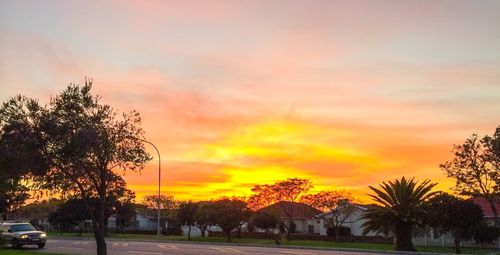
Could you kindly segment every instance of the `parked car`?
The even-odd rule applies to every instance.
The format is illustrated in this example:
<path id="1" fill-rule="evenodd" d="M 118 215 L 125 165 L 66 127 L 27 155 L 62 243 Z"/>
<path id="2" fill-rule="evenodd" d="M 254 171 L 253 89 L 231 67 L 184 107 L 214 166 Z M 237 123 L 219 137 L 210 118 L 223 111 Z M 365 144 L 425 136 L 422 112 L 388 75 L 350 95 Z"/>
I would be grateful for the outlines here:
<path id="1" fill-rule="evenodd" d="M 12 244 L 12 248 L 19 248 L 25 245 L 37 245 L 40 249 L 45 247 L 45 245 L 47 238 L 47 234 L 41 231 L 37 231 L 30 223 L 4 223 L 0 225 L 1 237 L 5 244 Z"/>

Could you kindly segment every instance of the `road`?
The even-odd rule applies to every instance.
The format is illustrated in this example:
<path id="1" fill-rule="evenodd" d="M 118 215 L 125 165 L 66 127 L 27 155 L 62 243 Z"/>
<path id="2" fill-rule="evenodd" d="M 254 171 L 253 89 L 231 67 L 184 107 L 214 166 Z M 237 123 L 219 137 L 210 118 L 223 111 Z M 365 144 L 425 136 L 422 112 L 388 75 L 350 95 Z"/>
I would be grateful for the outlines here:
<path id="1" fill-rule="evenodd" d="M 108 255 L 188 255 L 266 255 L 366 255 L 367 253 L 354 252 L 334 251 L 297 249 L 266 247 L 238 246 L 230 245 L 206 244 L 176 243 L 154 242 L 126 241 L 119 241 L 107 240 L 108 250 Z M 46 252 L 68 254 L 83 254 L 87 255 L 96 253 L 96 249 L 95 241 L 91 240 L 57 239 L 49 239 L 44 249 L 38 250 L 33 247 L 23 247 L 23 249 L 35 251 L 42 253 Z"/>

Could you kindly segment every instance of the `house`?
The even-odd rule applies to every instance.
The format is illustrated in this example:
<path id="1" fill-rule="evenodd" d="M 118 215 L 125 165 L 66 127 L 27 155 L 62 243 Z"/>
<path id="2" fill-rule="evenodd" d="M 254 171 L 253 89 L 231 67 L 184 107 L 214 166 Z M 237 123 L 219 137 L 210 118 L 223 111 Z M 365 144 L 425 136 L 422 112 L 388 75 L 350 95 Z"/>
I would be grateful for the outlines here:
<path id="1" fill-rule="evenodd" d="M 485 198 L 481 197 L 474 197 L 470 199 L 481 208 L 483 212 L 485 222 L 490 225 L 494 225 L 494 214 L 490 204 Z M 497 197 L 496 201 L 494 202 L 497 213 L 500 216 L 500 197 Z M 500 218 L 496 220 L 498 221 L 497 222 L 500 227 Z"/>
<path id="2" fill-rule="evenodd" d="M 283 201 L 281 201 L 276 203 L 258 210 L 257 211 L 265 212 L 276 216 L 283 222 L 288 223 L 289 221 L 293 221 L 296 227 L 295 229 L 295 233 L 310 234 L 320 234 L 320 220 L 314 217 L 323 212 L 310 206 L 304 203 Z"/>
<path id="3" fill-rule="evenodd" d="M 363 236 L 363 228 L 362 226 L 365 221 L 362 217 L 365 212 L 369 206 L 360 204 L 351 203 L 346 206 L 349 206 L 350 215 L 346 216 L 344 222 L 341 226 L 347 227 L 351 229 L 351 234 L 355 236 Z M 322 213 L 315 216 L 316 218 L 321 220 L 321 223 L 319 225 L 319 231 L 320 235 L 327 235 L 327 230 L 329 226 L 325 220 L 335 217 L 342 218 L 342 215 L 338 216 L 331 211 L 329 212 Z M 376 236 L 376 233 L 370 232 L 365 235 L 370 236 Z"/>
<path id="4" fill-rule="evenodd" d="M 125 219 L 121 219 L 117 223 L 117 216 L 118 215 L 114 214 L 109 217 L 107 226 L 109 230 L 129 231 L 136 232 L 155 232 L 156 234 L 158 224 L 157 211 L 146 207 L 143 205 L 135 205 L 135 212 Z M 175 227 L 176 223 L 174 218 L 167 216 L 163 215 L 160 219 L 160 226 L 162 232 L 169 231 L 170 228 Z"/>

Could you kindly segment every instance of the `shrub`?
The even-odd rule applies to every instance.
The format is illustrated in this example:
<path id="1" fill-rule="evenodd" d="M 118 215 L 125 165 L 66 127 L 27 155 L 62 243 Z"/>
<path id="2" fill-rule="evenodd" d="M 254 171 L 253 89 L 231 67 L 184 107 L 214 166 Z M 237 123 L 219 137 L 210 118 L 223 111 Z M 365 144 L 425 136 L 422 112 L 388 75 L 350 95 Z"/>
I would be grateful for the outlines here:
<path id="1" fill-rule="evenodd" d="M 350 236 L 351 234 L 351 229 L 349 227 L 341 226 L 339 228 L 339 234 L 341 237 L 346 236 Z M 335 228 L 329 227 L 327 230 L 327 235 L 330 236 L 335 236 Z"/>
<path id="2" fill-rule="evenodd" d="M 251 221 L 255 227 L 262 229 L 263 229 L 267 232 L 270 229 L 274 229 L 278 223 L 278 218 L 275 216 L 271 214 L 264 212 L 257 212 L 252 216 Z"/>
<path id="3" fill-rule="evenodd" d="M 474 240 L 478 243 L 492 243 L 500 237 L 500 229 L 494 226 L 490 226 L 483 223 L 478 226 L 475 230 L 474 236 Z"/>

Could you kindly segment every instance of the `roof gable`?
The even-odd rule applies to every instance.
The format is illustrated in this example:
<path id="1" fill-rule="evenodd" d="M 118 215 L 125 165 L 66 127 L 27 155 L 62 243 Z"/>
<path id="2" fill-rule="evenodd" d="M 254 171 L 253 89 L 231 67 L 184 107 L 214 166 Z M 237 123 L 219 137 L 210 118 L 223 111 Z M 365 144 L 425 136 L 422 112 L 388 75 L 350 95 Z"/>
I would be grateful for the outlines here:
<path id="1" fill-rule="evenodd" d="M 492 209 L 489 203 L 485 198 L 479 197 L 474 197 L 470 199 L 476 204 L 481 207 L 482 210 L 485 217 L 494 217 L 494 214 Z M 497 197 L 496 201 L 494 202 L 497 213 L 499 213 L 500 215 L 500 197 Z"/>

